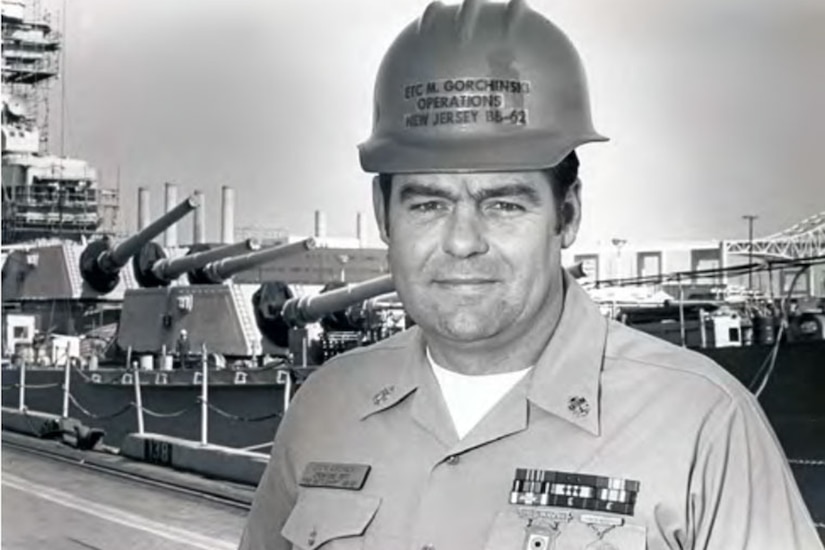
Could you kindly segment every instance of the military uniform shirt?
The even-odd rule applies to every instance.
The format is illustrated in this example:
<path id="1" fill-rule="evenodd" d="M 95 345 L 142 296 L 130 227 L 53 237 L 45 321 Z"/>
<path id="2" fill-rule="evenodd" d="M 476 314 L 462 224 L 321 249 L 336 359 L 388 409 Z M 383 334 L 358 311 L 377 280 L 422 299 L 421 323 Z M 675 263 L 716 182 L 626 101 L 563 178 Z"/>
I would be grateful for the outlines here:
<path id="1" fill-rule="evenodd" d="M 275 439 L 270 462 L 259 486 L 240 545 L 241 550 L 321 549 L 326 550 L 447 550 L 596 549 L 813 550 L 823 548 L 781 449 L 756 400 L 733 377 L 709 359 L 604 318 L 585 292 L 569 276 L 561 321 L 535 366 L 462 440 L 457 438 L 427 359 L 422 333 L 416 327 L 372 346 L 341 355 L 312 375 L 297 393 Z M 554 471 L 636 481 L 635 504 L 621 513 L 593 513 L 564 507 L 537 506 L 528 493 L 515 493 L 524 505 L 511 503 L 517 471 Z M 301 475 L 315 462 L 339 465 L 367 465 L 371 468 L 360 490 L 302 484 Z M 612 489 L 599 489 L 598 494 L 621 501 L 626 495 Z"/>

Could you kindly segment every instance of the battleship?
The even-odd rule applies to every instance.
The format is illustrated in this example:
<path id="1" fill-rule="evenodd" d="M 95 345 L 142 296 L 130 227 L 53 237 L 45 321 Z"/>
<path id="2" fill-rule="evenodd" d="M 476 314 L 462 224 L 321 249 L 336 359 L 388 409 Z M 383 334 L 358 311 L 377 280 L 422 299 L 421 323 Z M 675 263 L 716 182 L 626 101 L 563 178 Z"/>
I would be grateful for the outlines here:
<path id="1" fill-rule="evenodd" d="M 103 188 L 88 162 L 49 154 L 41 106 L 48 83 L 57 76 L 61 39 L 47 21 L 26 16 L 23 3 L 3 1 L 3 267 L 2 274 L 3 406 L 73 418 L 98 430 L 106 444 L 117 447 L 128 434 L 148 432 L 249 450 L 267 450 L 288 403 L 305 378 L 336 354 L 384 339 L 412 325 L 394 291 L 383 250 L 356 246 L 334 247 L 325 238 L 323 218 L 316 213 L 316 231 L 312 238 L 234 239 L 234 189 L 223 188 L 221 242 L 207 243 L 204 237 L 203 194 L 197 192 L 178 203 L 176 184 L 165 185 L 165 212 L 151 219 L 148 188 L 138 190 L 138 227 L 130 234 L 118 234 L 110 222 L 120 200 L 117 190 Z M 592 253 L 573 257 L 570 270 L 610 317 L 713 358 L 757 395 L 782 444 L 821 533 L 825 518 L 825 313 L 820 279 L 825 261 L 825 213 L 819 213 L 786 230 L 758 240 L 717 242 L 718 267 L 609 278 L 591 272 Z M 778 278 L 766 289 L 737 288 L 736 280 L 756 274 Z M 179 246 L 176 227 L 187 216 L 193 217 L 192 244 Z M 745 265 L 728 265 L 732 256 L 748 257 Z"/>
<path id="2" fill-rule="evenodd" d="M 215 415 L 210 438 L 217 443 L 239 446 L 270 442 L 284 403 L 284 370 L 276 368 L 289 362 L 287 327 L 276 315 L 272 303 L 336 287 L 340 278 L 363 280 L 387 273 L 383 251 L 364 249 L 359 242 L 325 239 L 321 247 L 312 239 L 250 238 L 234 241 L 234 189 L 225 185 L 221 191 L 220 243 L 205 242 L 204 194 L 197 191 L 178 204 L 176 183 L 164 184 L 165 213 L 151 219 L 149 188 L 140 187 L 137 198 L 137 231 L 119 235 L 111 223 L 119 204 L 119 192 L 101 187 L 95 170 L 86 162 L 49 153 L 46 112 L 49 83 L 57 77 L 61 38 L 46 18 L 30 13 L 23 2 L 3 1 L 3 238 L 2 305 L 4 405 L 74 416 L 106 430 L 106 441 L 118 445 L 125 434 L 135 431 L 141 415 L 127 414 L 134 406 L 134 397 L 124 392 L 123 382 L 137 377 L 127 370 L 157 368 L 159 376 L 143 376 L 147 429 L 191 438 L 199 423 L 193 415 L 201 359 L 212 369 L 210 405 Z M 314 365 L 336 351 L 362 343 L 350 330 L 331 330 L 321 338 L 316 333 L 303 351 Z M 177 225 L 190 215 L 193 222 L 191 246 L 178 246 Z M 275 265 L 280 278 L 261 285 L 249 280 Z M 324 237 L 325 217 L 316 212 L 316 237 Z M 322 324 L 346 325 L 340 312 Z M 237 430 L 237 421 L 251 419 L 245 430 Z M 243 274 L 247 280 L 236 285 L 231 278 Z M 388 330 L 384 327 L 367 330 L 377 335 Z M 163 246 L 154 241 L 162 235 Z"/>

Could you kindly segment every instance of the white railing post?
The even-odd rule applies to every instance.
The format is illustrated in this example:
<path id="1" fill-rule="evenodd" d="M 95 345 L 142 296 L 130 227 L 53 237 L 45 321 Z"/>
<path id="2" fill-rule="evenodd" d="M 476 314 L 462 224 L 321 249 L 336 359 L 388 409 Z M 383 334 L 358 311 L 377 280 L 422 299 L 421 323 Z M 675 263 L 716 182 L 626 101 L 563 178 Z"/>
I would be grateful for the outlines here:
<path id="1" fill-rule="evenodd" d="M 133 365 L 133 377 L 135 393 L 135 402 L 137 413 L 138 434 L 144 434 L 144 420 L 142 402 L 142 395 L 140 381 L 140 370 L 136 361 Z"/>
<path id="2" fill-rule="evenodd" d="M 686 331 L 685 322 L 684 299 L 684 291 L 681 277 L 677 277 L 679 288 L 679 310 L 680 328 L 681 346 L 684 347 L 686 346 Z"/>
<path id="3" fill-rule="evenodd" d="M 67 361 L 65 367 L 63 389 L 63 399 L 62 418 L 69 418 L 69 400 L 70 390 L 71 368 L 71 362 Z"/>
<path id="4" fill-rule="evenodd" d="M 202 375 L 201 390 L 201 445 L 207 445 L 208 441 L 208 366 L 205 343 L 202 345 L 201 362 Z"/>
<path id="5" fill-rule="evenodd" d="M 290 368 L 287 368 L 282 371 L 285 375 L 284 384 L 284 401 L 283 410 L 285 414 L 289 408 L 289 404 L 291 400 L 292 386 L 292 374 Z"/>
<path id="6" fill-rule="evenodd" d="M 26 408 L 25 403 L 25 395 L 26 373 L 26 364 L 25 360 L 20 363 L 19 384 L 19 396 L 18 409 L 23 412 Z"/>

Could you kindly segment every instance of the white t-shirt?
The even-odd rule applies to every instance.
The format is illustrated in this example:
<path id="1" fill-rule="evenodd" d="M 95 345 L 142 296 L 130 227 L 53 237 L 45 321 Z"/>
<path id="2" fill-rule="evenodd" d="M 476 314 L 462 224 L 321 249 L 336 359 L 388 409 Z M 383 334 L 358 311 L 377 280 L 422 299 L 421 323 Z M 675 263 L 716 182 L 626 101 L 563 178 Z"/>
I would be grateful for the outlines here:
<path id="1" fill-rule="evenodd" d="M 508 392 L 530 371 L 531 366 L 518 371 L 487 375 L 465 375 L 443 368 L 435 362 L 427 348 L 427 357 L 438 382 L 458 436 L 461 440 L 501 399 Z"/>

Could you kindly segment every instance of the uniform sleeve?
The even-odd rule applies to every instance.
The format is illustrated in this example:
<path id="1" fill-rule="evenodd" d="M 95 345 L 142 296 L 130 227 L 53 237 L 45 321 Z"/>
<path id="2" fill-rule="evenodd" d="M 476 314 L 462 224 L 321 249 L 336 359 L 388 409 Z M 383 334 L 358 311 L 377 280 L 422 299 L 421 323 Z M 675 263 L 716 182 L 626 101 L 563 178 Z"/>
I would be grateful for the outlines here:
<path id="1" fill-rule="evenodd" d="M 776 437 L 755 398 L 743 391 L 743 395 L 737 397 L 708 423 L 708 437 L 699 444 L 690 485 L 689 515 L 694 544 L 690 547 L 696 550 L 819 550 L 823 548 L 806 506 L 803 501 L 787 461 Z"/>
<path id="2" fill-rule="evenodd" d="M 269 462 L 259 483 L 240 543 L 239 550 L 289 550 L 292 546 L 280 534 L 297 498 L 297 488 L 292 466 L 289 460 L 289 452 L 292 429 L 298 411 L 292 406 L 281 423 L 275 437 Z"/>

